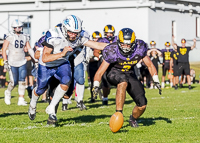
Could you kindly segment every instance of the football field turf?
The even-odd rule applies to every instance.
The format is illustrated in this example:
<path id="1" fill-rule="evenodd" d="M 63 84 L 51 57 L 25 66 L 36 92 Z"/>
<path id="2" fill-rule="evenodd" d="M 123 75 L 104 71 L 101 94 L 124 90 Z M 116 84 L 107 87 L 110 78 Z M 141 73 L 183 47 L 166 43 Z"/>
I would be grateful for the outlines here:
<path id="1" fill-rule="evenodd" d="M 58 125 L 54 127 L 46 125 L 48 116 L 44 111 L 49 104 L 40 102 L 41 97 L 37 106 L 37 112 L 35 120 L 30 121 L 27 112 L 29 106 L 17 106 L 18 95 L 16 87 L 12 93 L 11 105 L 7 106 L 4 102 L 4 89 L 0 89 L 0 143 L 7 142 L 36 142 L 47 143 L 51 142 L 60 143 L 66 142 L 95 143 L 112 143 L 121 142 L 140 143 L 171 142 L 177 143 L 178 142 L 183 143 L 200 142 L 200 84 L 192 84 L 193 90 L 188 90 L 188 85 L 184 85 L 184 88 L 176 90 L 169 88 L 163 89 L 162 95 L 158 95 L 158 90 L 155 89 L 151 90 L 146 88 L 146 96 L 148 100 L 147 108 L 145 112 L 138 120 L 139 128 L 131 128 L 128 123 L 129 117 L 135 104 L 127 93 L 123 112 L 124 118 L 124 123 L 122 128 L 116 133 L 112 133 L 109 127 L 109 121 L 112 114 L 115 113 L 115 97 L 116 89 L 113 88 L 109 97 L 109 106 L 104 106 L 103 107 L 99 97 L 95 103 L 89 103 L 90 94 L 88 89 L 85 90 L 84 98 L 85 104 L 89 110 L 80 111 L 76 106 L 76 102 L 72 99 L 72 104 L 69 105 L 69 110 L 65 111 L 61 111 L 61 104 L 60 104 L 57 115 L 58 121 Z M 26 92 L 25 100 L 29 103 L 29 99 Z"/>

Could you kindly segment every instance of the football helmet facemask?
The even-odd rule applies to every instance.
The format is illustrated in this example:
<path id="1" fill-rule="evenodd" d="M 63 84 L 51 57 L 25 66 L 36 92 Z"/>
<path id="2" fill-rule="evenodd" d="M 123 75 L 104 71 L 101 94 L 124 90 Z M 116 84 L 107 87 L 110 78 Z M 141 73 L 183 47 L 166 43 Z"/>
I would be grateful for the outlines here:
<path id="1" fill-rule="evenodd" d="M 129 28 L 124 28 L 120 30 L 118 36 L 118 40 L 117 42 L 121 51 L 126 54 L 131 52 L 135 49 L 134 48 L 136 42 L 136 38 L 135 34 L 133 30 Z M 122 47 L 125 45 L 127 45 L 127 47 Z"/>
<path id="2" fill-rule="evenodd" d="M 68 15 L 62 22 L 62 32 L 64 36 L 67 40 L 73 41 L 77 39 L 80 35 L 80 33 L 82 29 L 82 22 L 79 17 L 78 17 L 74 15 Z M 70 35 L 69 36 L 67 32 L 71 32 L 73 35 L 77 35 L 76 36 L 75 38 L 71 38 Z"/>
<path id="3" fill-rule="evenodd" d="M 16 19 L 12 22 L 11 26 L 13 29 L 14 33 L 18 33 L 18 34 L 22 33 L 22 30 L 23 24 L 20 20 Z"/>
<path id="4" fill-rule="evenodd" d="M 114 39 L 115 29 L 112 25 L 106 25 L 104 28 L 104 37 L 105 37 L 110 41 L 112 41 Z M 112 36 L 107 35 L 107 33 L 112 33 Z"/>

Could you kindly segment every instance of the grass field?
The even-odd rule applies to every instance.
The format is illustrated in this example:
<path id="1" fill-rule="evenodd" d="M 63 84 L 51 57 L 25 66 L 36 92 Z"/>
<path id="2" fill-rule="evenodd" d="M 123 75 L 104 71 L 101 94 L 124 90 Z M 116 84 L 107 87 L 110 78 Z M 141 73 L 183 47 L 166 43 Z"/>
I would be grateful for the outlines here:
<path id="1" fill-rule="evenodd" d="M 37 113 L 35 121 L 30 121 L 27 113 L 28 109 L 28 106 L 17 106 L 17 88 L 14 89 L 12 93 L 11 105 L 7 106 L 4 102 L 4 89 L 0 89 L 0 143 L 7 142 L 40 142 L 45 143 L 53 142 L 57 143 L 68 142 L 95 143 L 111 143 L 121 142 L 140 143 L 142 142 L 147 143 L 164 142 L 166 143 L 171 142 L 175 143 L 180 142 L 190 143 L 196 142 L 200 142 L 200 84 L 192 84 L 193 90 L 188 90 L 188 85 L 184 85 L 184 88 L 176 90 L 169 88 L 163 89 L 163 94 L 159 95 L 157 90 L 146 89 L 146 96 L 148 100 L 147 108 L 145 112 L 138 120 L 139 128 L 131 128 L 128 124 L 128 119 L 135 104 L 131 99 L 128 94 L 126 99 L 123 113 L 124 117 L 124 124 L 118 133 L 112 133 L 109 128 L 109 120 L 111 116 L 115 111 L 115 97 L 116 89 L 112 89 L 109 98 L 109 105 L 104 107 L 99 99 L 94 103 L 90 103 L 89 100 L 90 95 L 88 89 L 85 90 L 84 100 L 88 110 L 84 111 L 80 111 L 76 106 L 75 100 L 70 106 L 68 111 L 62 111 L 60 106 L 57 114 L 58 122 L 58 126 L 54 127 L 46 125 L 48 115 L 44 112 L 48 104 L 39 102 L 37 106 Z M 192 65 L 193 68 L 200 68 L 199 64 L 197 65 Z M 29 102 L 29 99 L 26 92 L 25 100 Z M 199 76 L 200 71 L 197 71 L 197 77 Z"/>

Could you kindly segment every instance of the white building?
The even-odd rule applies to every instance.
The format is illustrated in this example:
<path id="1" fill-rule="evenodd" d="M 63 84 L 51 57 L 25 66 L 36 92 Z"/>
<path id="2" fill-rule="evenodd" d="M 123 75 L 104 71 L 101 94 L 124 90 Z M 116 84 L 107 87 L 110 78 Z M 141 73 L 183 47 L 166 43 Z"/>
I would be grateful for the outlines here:
<path id="1" fill-rule="evenodd" d="M 29 32 L 31 37 L 31 45 L 33 46 L 36 40 L 38 40 L 41 36 L 43 31 L 53 27 L 61 21 L 66 15 L 71 14 L 79 16 L 83 21 L 83 26 L 91 35 L 93 31 L 100 31 L 103 35 L 103 29 L 107 24 L 111 24 L 116 28 L 116 35 L 120 29 L 127 27 L 131 28 L 135 31 L 137 39 L 142 39 L 148 43 L 152 40 L 156 41 L 158 49 L 164 48 L 164 43 L 167 41 L 171 42 L 171 35 L 174 34 L 178 45 L 180 45 L 181 38 L 186 38 L 188 47 L 193 44 L 192 38 L 198 39 L 200 36 L 200 0 L 0 0 L 0 37 L 3 37 L 3 34 L 11 30 L 11 24 L 14 19 L 18 18 L 25 23 L 25 26 L 31 28 L 24 28 L 24 32 Z M 190 61 L 200 61 L 199 55 L 200 53 L 200 40 L 197 43 L 197 48 L 190 52 Z"/>

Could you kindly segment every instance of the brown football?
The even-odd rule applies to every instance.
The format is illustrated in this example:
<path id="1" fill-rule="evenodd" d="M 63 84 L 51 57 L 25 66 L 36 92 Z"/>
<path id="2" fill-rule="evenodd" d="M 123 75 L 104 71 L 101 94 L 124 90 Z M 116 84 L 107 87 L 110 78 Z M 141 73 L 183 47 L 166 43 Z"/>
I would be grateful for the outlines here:
<path id="1" fill-rule="evenodd" d="M 124 120 L 123 115 L 121 112 L 115 112 L 111 117 L 110 119 L 109 126 L 112 132 L 116 132 L 120 130 L 123 125 Z"/>

